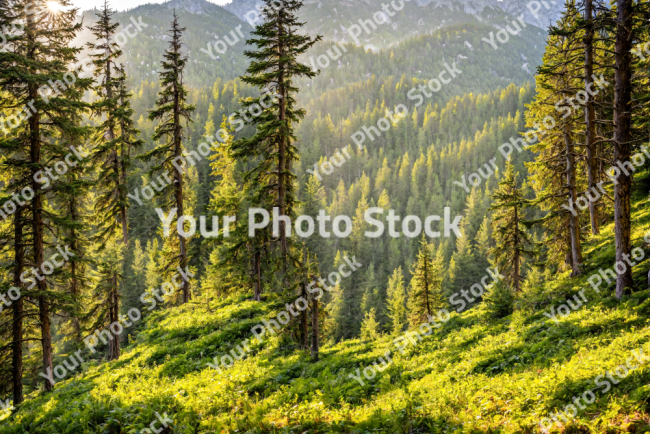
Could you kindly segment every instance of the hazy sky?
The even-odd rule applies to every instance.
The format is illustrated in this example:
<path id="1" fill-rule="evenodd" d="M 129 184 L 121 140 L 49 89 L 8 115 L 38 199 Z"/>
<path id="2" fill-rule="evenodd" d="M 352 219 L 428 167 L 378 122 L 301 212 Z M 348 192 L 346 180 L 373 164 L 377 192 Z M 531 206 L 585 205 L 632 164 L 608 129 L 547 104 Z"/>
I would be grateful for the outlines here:
<path id="1" fill-rule="evenodd" d="M 135 7 L 143 4 L 154 3 L 162 3 L 168 0 L 111 0 L 109 1 L 111 8 L 121 11 Z M 104 0 L 73 0 L 72 2 L 75 6 L 80 8 L 82 11 L 91 9 L 94 7 L 99 7 L 104 4 Z M 214 4 L 223 5 L 231 2 L 233 0 L 207 0 Z"/>

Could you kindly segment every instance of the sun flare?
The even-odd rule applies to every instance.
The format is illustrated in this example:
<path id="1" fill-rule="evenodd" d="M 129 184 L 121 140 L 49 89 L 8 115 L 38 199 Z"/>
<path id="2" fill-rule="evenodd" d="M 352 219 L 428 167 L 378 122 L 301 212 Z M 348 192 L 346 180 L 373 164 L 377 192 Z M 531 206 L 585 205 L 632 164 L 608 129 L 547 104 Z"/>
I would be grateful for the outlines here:
<path id="1" fill-rule="evenodd" d="M 55 13 L 57 13 L 63 10 L 63 6 L 59 3 L 56 1 L 48 1 L 47 3 L 46 1 L 46 6 L 49 11 Z"/>

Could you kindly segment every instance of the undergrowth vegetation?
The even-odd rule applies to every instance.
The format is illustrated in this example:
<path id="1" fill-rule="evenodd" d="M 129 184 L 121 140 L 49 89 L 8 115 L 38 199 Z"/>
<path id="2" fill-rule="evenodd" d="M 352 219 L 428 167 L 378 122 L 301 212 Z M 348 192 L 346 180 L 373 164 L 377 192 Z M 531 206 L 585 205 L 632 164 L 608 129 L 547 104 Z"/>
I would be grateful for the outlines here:
<path id="1" fill-rule="evenodd" d="M 624 364 L 640 347 L 646 356 L 650 354 L 650 302 L 647 291 L 639 291 L 619 303 L 604 282 L 598 294 L 586 280 L 598 270 L 612 267 L 614 254 L 612 235 L 602 235 L 587 240 L 585 249 L 587 261 L 583 278 L 569 280 L 568 275 L 557 275 L 542 287 L 528 287 L 518 299 L 515 313 L 501 320 L 488 320 L 480 306 L 452 318 L 421 341 L 407 347 L 402 355 L 389 335 L 373 341 L 349 340 L 322 347 L 320 362 L 312 363 L 307 354 L 298 352 L 287 335 L 274 335 L 260 343 L 250 333 L 253 326 L 275 316 L 282 306 L 271 299 L 256 303 L 240 295 L 222 300 L 208 310 L 204 305 L 192 304 L 153 313 L 116 363 L 89 362 L 74 376 L 57 384 L 53 393 L 32 395 L 12 416 L 5 414 L 0 426 L 1 434 L 38 433 L 139 433 L 164 412 L 175 421 L 165 432 L 184 433 L 452 433 L 540 433 L 539 420 L 561 410 L 594 386 L 594 380 Z M 580 409 L 576 417 L 554 425 L 549 432 L 582 433 L 650 432 L 647 415 L 650 410 L 650 369 L 643 363 L 603 394 L 604 387 L 595 391 L 596 401 Z M 650 228 L 645 196 L 638 188 L 634 203 L 635 246 L 641 246 Z M 221 373 L 207 365 L 217 356 L 225 355 L 247 338 L 252 352 Z M 393 363 L 362 384 L 349 376 L 383 357 L 389 349 Z M 546 314 L 579 295 L 581 290 L 585 301 L 568 315 L 551 318 Z M 633 268 L 637 288 L 646 288 L 647 260 Z M 614 233 L 608 226 L 602 234 Z"/>

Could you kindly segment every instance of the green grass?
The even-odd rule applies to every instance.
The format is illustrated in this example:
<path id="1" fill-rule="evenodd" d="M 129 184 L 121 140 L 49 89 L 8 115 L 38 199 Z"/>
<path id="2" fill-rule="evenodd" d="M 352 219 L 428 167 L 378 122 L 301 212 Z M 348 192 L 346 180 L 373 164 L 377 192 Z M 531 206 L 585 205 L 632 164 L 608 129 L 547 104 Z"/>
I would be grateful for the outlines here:
<path id="1" fill-rule="evenodd" d="M 485 322 L 477 308 L 456 316 L 418 344 L 409 346 L 404 355 L 398 353 L 389 336 L 372 343 L 353 340 L 323 347 L 319 363 L 311 363 L 307 355 L 286 347 L 287 343 L 278 337 L 252 346 L 254 352 L 221 374 L 205 365 L 247 338 L 253 340 L 249 329 L 263 318 L 273 318 L 280 306 L 271 302 L 254 303 L 241 296 L 222 301 L 211 314 L 198 305 L 175 307 L 155 313 L 146 320 L 146 326 L 117 362 L 85 364 L 76 376 L 56 385 L 54 392 L 31 395 L 20 409 L 0 423 L 0 434 L 35 433 L 138 433 L 154 420 L 156 412 L 169 414 L 175 420 L 171 433 L 526 433 L 540 432 L 538 420 L 572 403 L 572 397 L 594 388 L 594 379 L 626 362 L 632 351 L 642 346 L 646 354 L 650 354 L 650 304 L 647 291 L 641 291 L 620 302 L 611 296 L 613 287 L 596 294 L 586 280 L 597 269 L 613 265 L 613 225 L 602 228 L 603 235 L 585 241 L 586 273 L 578 280 L 559 275 L 534 297 L 520 300 L 518 312 L 500 321 Z M 583 433 L 650 432 L 650 369 L 643 365 L 605 394 L 596 393 L 598 399 L 561 427 L 554 425 L 552 432 Z M 589 302 L 556 324 L 542 314 L 584 289 Z M 633 202 L 635 246 L 640 246 L 643 235 L 650 231 L 650 216 L 645 197 L 640 191 Z M 372 364 L 390 348 L 394 363 L 363 386 L 347 375 Z M 638 288 L 646 288 L 647 261 L 633 269 Z"/>

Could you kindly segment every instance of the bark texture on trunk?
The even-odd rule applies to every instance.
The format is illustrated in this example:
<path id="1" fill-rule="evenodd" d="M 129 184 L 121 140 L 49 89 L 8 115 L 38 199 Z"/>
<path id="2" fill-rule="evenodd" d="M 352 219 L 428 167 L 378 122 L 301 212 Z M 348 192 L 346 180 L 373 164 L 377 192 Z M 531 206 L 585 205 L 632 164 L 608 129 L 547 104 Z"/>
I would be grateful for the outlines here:
<path id="1" fill-rule="evenodd" d="M 520 248 L 519 233 L 519 218 L 518 207 L 519 206 L 515 205 L 514 210 L 514 225 L 515 229 L 514 244 L 513 271 L 514 276 L 513 277 L 514 291 L 519 293 L 520 289 L 520 264 L 521 260 L 519 248 Z"/>
<path id="2" fill-rule="evenodd" d="M 174 128 L 174 154 L 175 158 L 182 157 L 182 137 L 181 124 L 180 101 L 180 83 L 177 82 L 178 78 L 174 82 L 173 86 L 174 110 L 173 116 Z M 184 215 L 183 186 L 183 182 L 182 173 L 179 168 L 175 168 L 174 175 L 174 184 L 175 200 L 177 208 L 177 214 L 178 218 Z M 188 263 L 185 238 L 179 234 L 180 254 L 180 265 L 183 270 L 187 267 Z M 188 303 L 191 297 L 190 287 L 188 279 L 183 279 L 182 286 L 182 303 Z M 179 67 L 177 63 L 175 67 L 177 71 Z M 178 47 L 175 44 L 175 49 Z"/>
<path id="3" fill-rule="evenodd" d="M 592 0 L 585 0 L 585 16 L 586 24 L 584 41 L 585 55 L 585 80 L 586 98 L 585 111 L 586 133 L 585 143 L 587 155 L 588 185 L 588 189 L 593 192 L 597 192 L 598 174 L 598 168 L 596 160 L 596 129 L 595 110 L 593 98 L 589 90 L 593 88 L 593 41 L 594 35 L 593 20 L 593 7 Z M 595 201 L 590 200 L 589 205 L 591 229 L 593 235 L 599 234 L 599 223 L 598 208 Z"/>
<path id="4" fill-rule="evenodd" d="M 617 0 L 618 14 L 615 47 L 615 63 L 614 140 L 614 160 L 616 164 L 622 166 L 621 173 L 617 178 L 614 190 L 614 197 L 615 205 L 614 209 L 615 229 L 616 261 L 626 265 L 625 256 L 629 257 L 631 250 L 631 217 L 630 199 L 632 176 L 632 167 L 630 163 L 631 149 L 631 135 L 632 53 L 632 15 L 633 9 L 632 0 Z M 619 299 L 630 292 L 633 286 L 632 272 L 631 267 L 625 265 L 625 272 L 617 274 L 616 295 Z"/>
<path id="5" fill-rule="evenodd" d="M 21 291 L 21 297 L 12 303 L 13 314 L 12 321 L 12 375 L 13 405 L 16 406 L 23 402 L 24 398 L 23 391 L 23 349 L 22 345 L 23 335 L 23 295 Z M 22 208 L 18 208 L 15 214 L 14 223 L 14 247 L 15 253 L 14 276 L 13 283 L 16 288 L 22 288 L 22 283 L 19 276 L 23 273 L 24 262 L 23 227 L 23 213 Z"/>
<path id="6" fill-rule="evenodd" d="M 312 331 L 311 352 L 311 356 L 313 361 L 319 361 L 319 300 L 312 298 L 311 315 Z"/>
<path id="7" fill-rule="evenodd" d="M 283 216 L 286 214 L 286 181 L 285 172 L 288 172 L 287 163 L 287 139 L 283 133 L 281 133 L 278 154 L 278 198 L 279 214 Z M 280 71 L 278 82 L 278 86 L 281 97 L 278 102 L 279 108 L 279 116 L 281 122 L 286 122 L 286 86 L 284 74 L 285 65 L 281 62 L 278 67 Z M 280 239 L 281 251 L 283 258 L 283 267 L 286 266 L 286 257 L 288 253 L 288 245 L 286 233 L 286 226 L 284 221 L 280 221 Z M 279 16 L 278 40 L 281 42 L 284 35 L 284 29 L 282 19 L 282 11 Z M 280 42 L 278 46 L 279 52 L 279 57 L 284 57 L 284 48 Z"/>
<path id="8" fill-rule="evenodd" d="M 578 276 L 582 274 L 582 264 L 583 260 L 582 256 L 580 238 L 580 227 L 578 215 L 569 212 L 570 232 L 570 243 L 572 267 L 572 276 Z M 565 143 L 566 163 L 566 182 L 569 193 L 569 200 L 573 205 L 577 199 L 575 158 L 571 141 L 569 124 L 565 124 L 564 139 Z"/>
<path id="9" fill-rule="evenodd" d="M 40 128 L 41 112 L 37 109 L 28 122 L 29 140 L 29 146 L 32 180 L 32 188 L 35 193 L 32 202 L 32 221 L 34 266 L 40 274 L 44 260 L 44 233 L 43 210 L 43 197 L 41 185 L 37 180 L 41 164 L 41 145 Z M 47 284 L 44 278 L 36 278 L 38 294 L 37 298 L 39 311 L 42 349 L 43 372 L 47 375 L 48 370 L 53 373 L 52 354 L 52 347 L 50 326 L 49 307 L 46 293 L 47 289 Z M 37 25 L 35 21 L 37 14 L 30 14 L 27 21 L 26 32 L 27 36 L 30 41 L 27 57 L 37 63 L 37 43 L 34 32 Z M 29 83 L 27 91 L 31 100 L 36 101 L 39 97 L 36 83 Z M 46 378 L 44 384 L 44 389 L 49 392 L 53 386 Z"/>
<path id="10" fill-rule="evenodd" d="M 254 280 L 254 300 L 257 301 L 261 300 L 262 287 L 261 282 L 261 253 L 258 249 L 254 254 L 253 266 Z"/>
<path id="11" fill-rule="evenodd" d="M 108 343 L 108 360 L 118 360 L 120 356 L 120 335 L 115 336 L 112 333 L 111 324 L 119 322 L 119 302 L 118 277 L 115 273 L 112 278 L 112 287 L 113 289 L 109 301 L 110 305 L 109 310 L 109 333 L 113 335 L 113 339 L 110 339 Z"/>

